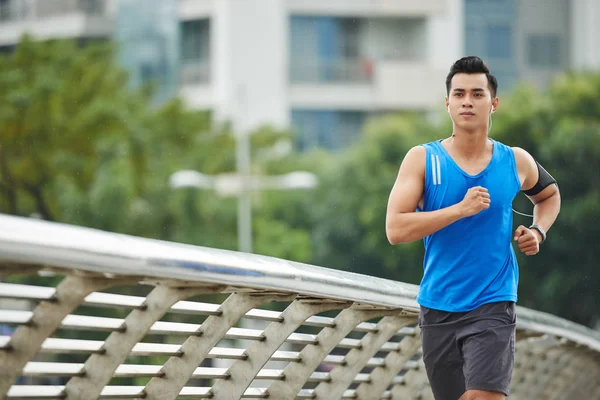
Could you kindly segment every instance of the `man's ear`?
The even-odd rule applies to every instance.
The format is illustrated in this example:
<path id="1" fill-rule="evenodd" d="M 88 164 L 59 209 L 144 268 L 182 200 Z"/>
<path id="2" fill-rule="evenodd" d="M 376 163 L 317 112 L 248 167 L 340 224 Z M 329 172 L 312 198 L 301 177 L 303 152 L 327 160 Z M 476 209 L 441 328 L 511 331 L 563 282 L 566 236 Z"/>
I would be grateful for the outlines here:
<path id="1" fill-rule="evenodd" d="M 494 113 L 496 111 L 499 104 L 499 99 L 500 98 L 496 97 L 492 100 L 492 104 L 491 113 Z"/>

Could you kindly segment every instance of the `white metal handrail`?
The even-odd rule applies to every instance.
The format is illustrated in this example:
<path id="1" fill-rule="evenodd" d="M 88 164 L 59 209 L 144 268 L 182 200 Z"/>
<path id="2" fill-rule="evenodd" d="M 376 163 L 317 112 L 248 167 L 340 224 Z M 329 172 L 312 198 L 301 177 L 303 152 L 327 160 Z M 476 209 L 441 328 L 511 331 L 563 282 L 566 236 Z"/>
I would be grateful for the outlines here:
<path id="1" fill-rule="evenodd" d="M 0 345 L 0 396 L 9 399 L 66 398 L 70 399 L 121 398 L 172 399 L 179 398 L 366 399 L 432 398 L 422 366 L 415 285 L 257 255 L 159 241 L 19 217 L 0 215 L 0 281 Z M 517 332 L 517 353 L 511 398 L 523 399 L 600 398 L 600 333 L 546 313 L 518 307 Z"/>

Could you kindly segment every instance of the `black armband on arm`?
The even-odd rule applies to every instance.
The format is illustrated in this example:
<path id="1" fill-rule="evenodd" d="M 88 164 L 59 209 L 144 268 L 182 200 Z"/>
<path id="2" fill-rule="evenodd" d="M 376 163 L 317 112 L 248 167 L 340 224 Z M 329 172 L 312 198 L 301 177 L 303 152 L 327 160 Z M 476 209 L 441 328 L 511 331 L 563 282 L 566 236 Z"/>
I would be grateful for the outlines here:
<path id="1" fill-rule="evenodd" d="M 536 161 L 537 166 L 538 170 L 538 180 L 536 184 L 532 188 L 527 190 L 523 190 L 523 193 L 529 196 L 533 196 L 538 194 L 547 187 L 552 184 L 556 184 L 557 183 L 555 179 Z"/>

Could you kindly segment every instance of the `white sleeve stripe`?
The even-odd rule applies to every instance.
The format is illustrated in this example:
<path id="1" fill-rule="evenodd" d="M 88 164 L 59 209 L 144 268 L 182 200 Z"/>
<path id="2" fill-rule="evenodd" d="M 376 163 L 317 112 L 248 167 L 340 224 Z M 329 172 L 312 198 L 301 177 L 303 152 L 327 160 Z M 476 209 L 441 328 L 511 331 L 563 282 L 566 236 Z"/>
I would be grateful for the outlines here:
<path id="1" fill-rule="evenodd" d="M 436 154 L 437 168 L 437 184 L 441 184 L 441 172 L 439 156 L 437 155 Z"/>
<path id="2" fill-rule="evenodd" d="M 432 168 L 431 168 L 433 180 L 433 184 L 436 185 L 437 185 L 437 177 L 436 173 L 437 173 L 435 156 L 432 154 L 431 156 Z"/>

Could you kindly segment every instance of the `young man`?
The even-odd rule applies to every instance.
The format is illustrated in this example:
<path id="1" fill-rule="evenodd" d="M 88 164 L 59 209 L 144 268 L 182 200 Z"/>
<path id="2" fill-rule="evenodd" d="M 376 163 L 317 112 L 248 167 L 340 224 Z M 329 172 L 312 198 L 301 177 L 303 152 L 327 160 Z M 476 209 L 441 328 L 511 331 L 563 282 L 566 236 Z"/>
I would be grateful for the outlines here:
<path id="1" fill-rule="evenodd" d="M 518 268 L 511 239 L 525 255 L 535 255 L 560 211 L 560 195 L 555 180 L 523 149 L 504 145 L 488 137 L 489 121 L 498 106 L 497 81 L 479 57 L 466 57 L 456 61 L 446 79 L 447 94 L 446 106 L 454 125 L 451 137 L 411 148 L 405 156 L 389 198 L 386 221 L 386 233 L 391 245 L 425 239 L 424 273 L 417 300 L 421 307 L 419 319 L 426 370 L 436 400 L 499 400 L 508 395 L 514 360 L 514 355 Z M 530 227 L 520 226 L 513 232 L 512 201 L 522 190 L 534 204 L 534 221 Z"/>

